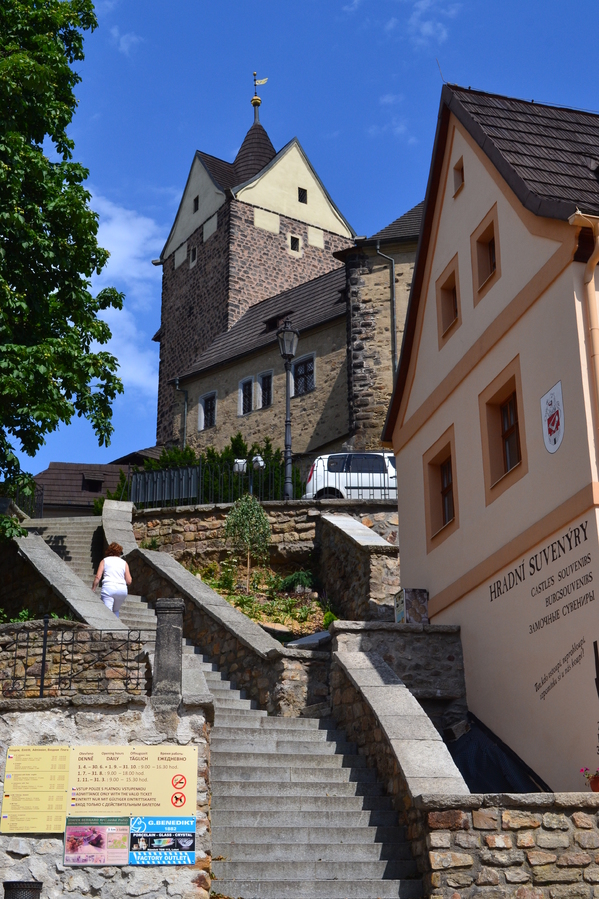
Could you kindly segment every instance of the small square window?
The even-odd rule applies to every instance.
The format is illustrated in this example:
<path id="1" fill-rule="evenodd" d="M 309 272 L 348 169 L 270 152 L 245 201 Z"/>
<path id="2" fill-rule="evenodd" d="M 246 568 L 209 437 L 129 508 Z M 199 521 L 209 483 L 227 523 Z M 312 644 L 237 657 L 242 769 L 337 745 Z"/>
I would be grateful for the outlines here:
<path id="1" fill-rule="evenodd" d="M 199 209 L 199 196 L 196 196 L 193 201 L 193 213 L 195 214 Z"/>
<path id="2" fill-rule="evenodd" d="M 495 205 L 485 217 L 471 236 L 471 248 L 473 275 L 474 302 L 475 306 L 492 286 L 500 275 L 500 260 L 498 238 L 497 206 Z"/>
<path id="3" fill-rule="evenodd" d="M 216 426 L 216 394 L 213 393 L 200 398 L 198 406 L 198 430 L 204 430 Z"/>
<path id="4" fill-rule="evenodd" d="M 266 408 L 272 406 L 272 373 L 262 375 L 260 378 L 261 394 L 261 408 Z"/>
<path id="5" fill-rule="evenodd" d="M 527 473 L 527 458 L 523 416 L 522 396 L 519 357 L 516 357 L 479 396 L 479 404 L 483 457 L 483 467 L 485 483 L 485 496 L 486 506 L 492 502 L 514 483 Z"/>
<path id="6" fill-rule="evenodd" d="M 294 387 L 294 396 L 307 394 L 315 389 L 314 358 L 312 357 L 296 362 L 293 367 Z"/>
<path id="7" fill-rule="evenodd" d="M 464 167 L 463 158 L 460 158 L 454 167 L 453 171 L 454 179 L 454 192 L 453 196 L 455 197 L 459 192 L 464 185 Z"/>
<path id="8" fill-rule="evenodd" d="M 458 527 L 458 516 L 455 459 L 454 429 L 452 425 L 442 436 L 423 456 L 425 496 L 425 512 L 427 535 L 427 552 L 431 551 Z"/>
<path id="9" fill-rule="evenodd" d="M 291 251 L 296 252 L 300 252 L 300 238 L 296 236 L 290 236 L 290 247 Z"/>
<path id="10" fill-rule="evenodd" d="M 308 193 L 306 188 L 298 187 L 298 202 L 305 204 L 309 203 L 308 202 Z"/>

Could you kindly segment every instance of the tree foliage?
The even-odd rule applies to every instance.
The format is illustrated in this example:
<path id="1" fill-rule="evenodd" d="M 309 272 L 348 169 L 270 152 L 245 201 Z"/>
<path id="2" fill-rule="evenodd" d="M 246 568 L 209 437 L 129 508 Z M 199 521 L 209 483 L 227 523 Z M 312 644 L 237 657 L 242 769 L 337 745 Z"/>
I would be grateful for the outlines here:
<path id="1" fill-rule="evenodd" d="M 247 494 L 236 501 L 226 518 L 225 525 L 225 536 L 232 544 L 234 548 L 244 552 L 247 561 L 246 580 L 246 589 L 249 594 L 249 582 L 251 558 L 258 562 L 268 560 L 271 530 L 267 516 L 259 502 L 252 496 Z"/>
<path id="2" fill-rule="evenodd" d="M 33 455 L 44 442 L 45 436 L 77 415 L 86 417 L 92 424 L 100 445 L 108 444 L 112 432 L 111 403 L 122 388 L 114 356 L 97 348 L 110 339 L 109 326 L 97 316 L 103 310 L 122 307 L 123 296 L 113 288 L 102 289 L 94 298 L 90 290 L 92 275 L 101 273 L 109 254 L 97 244 L 98 216 L 89 208 L 90 194 L 83 186 L 89 171 L 71 159 L 74 145 L 67 133 L 77 103 L 73 89 L 81 79 L 72 66 L 83 59 L 83 33 L 97 27 L 92 0 L 6 0 L 0 4 L 0 473 L 9 483 L 23 479 L 11 440 L 17 439 L 26 453 Z"/>

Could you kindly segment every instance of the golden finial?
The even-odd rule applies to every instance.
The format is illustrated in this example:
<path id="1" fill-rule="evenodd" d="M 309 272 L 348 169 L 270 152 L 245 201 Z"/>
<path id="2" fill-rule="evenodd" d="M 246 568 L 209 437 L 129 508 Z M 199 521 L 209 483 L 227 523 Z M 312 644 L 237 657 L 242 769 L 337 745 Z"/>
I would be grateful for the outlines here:
<path id="1" fill-rule="evenodd" d="M 259 114 L 258 110 L 261 103 L 261 98 L 257 94 L 257 86 L 265 84 L 268 80 L 268 78 L 261 79 L 257 79 L 257 72 L 253 72 L 254 82 L 254 95 L 252 98 L 251 102 L 254 108 L 254 121 L 255 123 L 259 122 Z"/>

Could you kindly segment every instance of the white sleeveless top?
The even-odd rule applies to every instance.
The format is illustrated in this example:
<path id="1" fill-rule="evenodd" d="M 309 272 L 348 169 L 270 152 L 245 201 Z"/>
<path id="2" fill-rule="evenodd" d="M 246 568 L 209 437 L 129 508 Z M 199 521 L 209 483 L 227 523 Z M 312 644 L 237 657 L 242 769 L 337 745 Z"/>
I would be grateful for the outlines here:
<path id="1" fill-rule="evenodd" d="M 127 587 L 125 579 L 126 563 L 124 559 L 114 556 L 109 556 L 104 559 L 104 571 L 102 581 L 102 592 L 109 593 L 127 593 Z"/>

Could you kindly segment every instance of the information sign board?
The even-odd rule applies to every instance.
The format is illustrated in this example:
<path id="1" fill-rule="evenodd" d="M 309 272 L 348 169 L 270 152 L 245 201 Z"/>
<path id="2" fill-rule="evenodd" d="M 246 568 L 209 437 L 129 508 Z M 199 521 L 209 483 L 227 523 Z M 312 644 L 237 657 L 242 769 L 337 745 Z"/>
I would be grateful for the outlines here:
<path id="1" fill-rule="evenodd" d="M 128 865 L 128 848 L 130 819 L 126 817 L 68 817 L 66 822 L 64 850 L 64 866 L 95 866 Z"/>
<path id="2" fill-rule="evenodd" d="M 71 749 L 67 746 L 12 746 L 8 748 L 0 825 L 0 833 L 60 833 L 64 832 L 70 755 Z"/>
<path id="3" fill-rule="evenodd" d="M 164 745 L 112 746 L 105 745 L 72 747 L 69 775 L 69 789 L 67 807 L 69 815 L 151 816 L 190 813 L 195 814 L 197 785 L 197 746 Z"/>
<path id="4" fill-rule="evenodd" d="M 195 865 L 195 849 L 196 821 L 195 817 L 150 817 L 136 816 L 130 819 L 129 865 Z"/>

